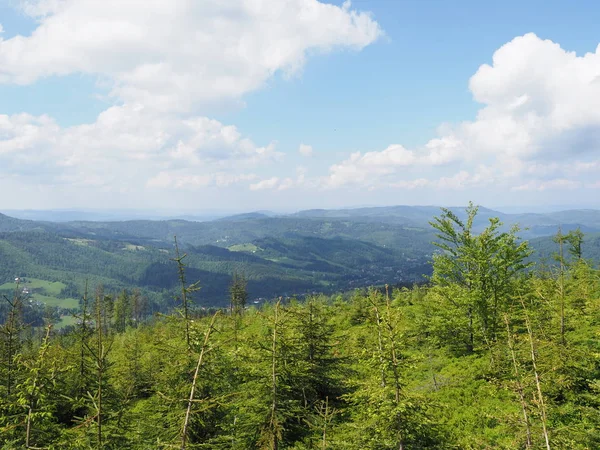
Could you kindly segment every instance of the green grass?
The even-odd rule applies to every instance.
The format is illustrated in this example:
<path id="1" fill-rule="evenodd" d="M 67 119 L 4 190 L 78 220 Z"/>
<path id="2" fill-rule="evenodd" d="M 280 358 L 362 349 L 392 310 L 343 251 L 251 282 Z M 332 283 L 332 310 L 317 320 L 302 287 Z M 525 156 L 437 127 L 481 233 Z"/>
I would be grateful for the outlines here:
<path id="1" fill-rule="evenodd" d="M 72 298 L 59 298 L 59 295 L 66 286 L 63 282 L 54 282 L 33 278 L 24 277 L 21 281 L 20 288 L 29 290 L 29 298 L 37 302 L 43 303 L 47 305 L 68 309 L 75 309 L 79 307 L 79 303 L 78 299 Z M 8 282 L 0 285 L 0 291 L 4 291 L 11 294 L 16 286 L 14 282 Z"/>
<path id="2" fill-rule="evenodd" d="M 93 240 L 78 238 L 65 238 L 66 240 L 76 244 L 79 245 L 85 246 L 89 246 L 90 243 L 94 242 Z"/>
<path id="3" fill-rule="evenodd" d="M 246 243 L 242 244 L 238 244 L 228 247 L 228 250 L 236 252 L 253 252 L 260 251 L 261 249 L 255 245 L 251 243 Z"/>
<path id="4" fill-rule="evenodd" d="M 143 246 L 131 244 L 126 244 L 124 248 L 124 250 L 134 251 L 139 250 L 143 250 L 147 249 Z"/>
<path id="5" fill-rule="evenodd" d="M 36 293 L 32 293 L 30 298 L 36 301 L 41 302 L 51 306 L 56 306 L 61 308 L 70 309 L 75 309 L 79 307 L 79 303 L 78 299 L 70 298 L 58 298 Z"/>
<path id="6" fill-rule="evenodd" d="M 39 289 L 44 291 L 44 294 L 51 296 L 58 296 L 61 292 L 66 286 L 64 283 L 58 282 L 52 282 L 44 280 L 33 278 L 26 277 L 21 280 L 20 284 L 21 288 L 28 288 L 30 291 Z M 15 282 L 8 282 L 0 285 L 0 290 L 14 290 L 15 286 Z"/>
<path id="7" fill-rule="evenodd" d="M 60 329 L 70 325 L 75 325 L 77 322 L 77 318 L 76 318 L 71 315 L 63 315 L 65 316 L 61 316 L 61 320 L 54 325 L 55 330 L 56 329 Z"/>

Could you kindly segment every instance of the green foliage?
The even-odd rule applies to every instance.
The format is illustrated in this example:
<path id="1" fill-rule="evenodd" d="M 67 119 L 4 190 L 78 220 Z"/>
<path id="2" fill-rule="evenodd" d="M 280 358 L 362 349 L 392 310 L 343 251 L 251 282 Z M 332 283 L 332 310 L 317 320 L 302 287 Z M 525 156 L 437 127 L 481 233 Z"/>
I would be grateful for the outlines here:
<path id="1" fill-rule="evenodd" d="M 432 225 L 438 232 L 437 236 L 440 242 L 435 243 L 443 252 L 434 255 L 432 282 L 435 286 L 438 302 L 438 309 L 446 310 L 449 314 L 441 316 L 445 322 L 445 336 L 448 337 L 448 330 L 458 331 L 460 340 L 464 344 L 466 352 L 473 352 L 476 345 L 487 344 L 496 340 L 502 314 L 510 306 L 513 294 L 518 288 L 520 274 L 531 264 L 525 262 L 531 252 L 526 241 L 520 242 L 517 237 L 518 228 L 514 227 L 508 232 L 499 232 L 501 224 L 497 218 L 490 218 L 488 227 L 479 234 L 474 234 L 472 229 L 478 208 L 470 204 L 466 212 L 468 218 L 464 222 L 450 210 L 444 208 L 442 216 L 434 219 Z M 476 342 L 477 338 L 484 342 Z"/>
<path id="2" fill-rule="evenodd" d="M 230 310 L 232 314 L 241 315 L 245 308 L 248 300 L 247 281 L 246 277 L 238 273 L 234 273 L 232 282 L 229 289 L 230 295 Z"/>
<path id="3" fill-rule="evenodd" d="M 282 299 L 257 306 L 246 301 L 245 277 L 229 278 L 232 308 L 213 309 L 191 308 L 184 314 L 142 316 L 141 292 L 99 287 L 92 302 L 85 294 L 73 326 L 62 331 L 28 326 L 19 288 L 6 300 L 7 312 L 0 328 L 0 448 L 97 449 L 333 449 L 477 449 L 600 448 L 600 271 L 584 257 L 589 240 L 582 241 L 575 232 L 564 244 L 575 252 L 559 269 L 540 273 L 527 268 L 528 246 L 516 238 L 516 230 L 504 230 L 494 217 L 475 231 L 477 209 L 471 206 L 464 217 L 448 209 L 434 223 L 442 252 L 434 256 L 434 272 L 429 286 L 359 290 L 344 295 L 309 297 L 302 301 Z M 185 279 L 198 279 L 193 269 L 196 252 L 192 247 L 180 274 L 183 290 L 189 289 Z"/>

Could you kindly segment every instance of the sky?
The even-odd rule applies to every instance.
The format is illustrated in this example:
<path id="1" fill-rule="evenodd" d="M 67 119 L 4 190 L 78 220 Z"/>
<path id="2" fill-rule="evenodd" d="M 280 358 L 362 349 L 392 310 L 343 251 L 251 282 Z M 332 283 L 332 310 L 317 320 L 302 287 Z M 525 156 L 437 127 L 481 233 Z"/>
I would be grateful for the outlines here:
<path id="1" fill-rule="evenodd" d="M 471 200 L 480 205 L 538 207 L 556 204 L 600 209 L 600 2 L 530 1 L 360 0 L 349 1 L 281 0 L 0 0 L 0 209 L 164 209 L 197 212 L 204 210 L 248 211 L 265 209 L 278 211 L 397 204 L 462 205 Z"/>

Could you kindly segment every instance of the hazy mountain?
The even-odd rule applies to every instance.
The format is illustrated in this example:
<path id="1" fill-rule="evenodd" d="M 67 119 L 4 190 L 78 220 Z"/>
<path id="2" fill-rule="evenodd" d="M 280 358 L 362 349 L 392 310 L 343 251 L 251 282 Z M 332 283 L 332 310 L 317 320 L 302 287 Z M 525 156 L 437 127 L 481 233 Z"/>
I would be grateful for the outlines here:
<path id="1" fill-rule="evenodd" d="M 393 206 L 332 210 L 309 210 L 287 215 L 276 216 L 269 212 L 244 213 L 209 221 L 169 220 L 87 221 L 44 221 L 24 220 L 0 214 L 0 285 L 19 274 L 68 284 L 70 295 L 79 295 L 86 278 L 114 289 L 139 287 L 155 297 L 170 299 L 163 291 L 176 287 L 177 278 L 173 260 L 173 237 L 177 237 L 183 251 L 187 252 L 188 279 L 201 281 L 203 302 L 224 303 L 232 272 L 244 272 L 250 280 L 251 295 L 262 297 L 299 294 L 314 291 L 330 291 L 386 283 L 411 283 L 428 274 L 435 235 L 428 222 L 441 211 L 435 206 Z M 492 217 L 499 217 L 506 227 L 516 223 L 528 228 L 520 234 L 531 240 L 540 257 L 549 258 L 554 250 L 551 237 L 560 226 L 565 232 L 578 227 L 588 235 L 584 249 L 589 258 L 600 256 L 600 210 L 577 210 L 546 213 L 508 214 L 481 207 L 474 228 L 483 229 Z M 465 207 L 448 208 L 460 217 L 465 217 Z"/>
<path id="2" fill-rule="evenodd" d="M 192 213 L 187 213 L 168 211 L 140 210 L 83 210 L 75 209 L 61 210 L 2 210 L 3 213 L 14 218 L 30 220 L 56 222 L 61 223 L 75 221 L 115 221 L 138 220 L 177 220 L 204 221 L 213 220 L 227 216 L 230 212 L 211 212 L 211 211 Z"/>

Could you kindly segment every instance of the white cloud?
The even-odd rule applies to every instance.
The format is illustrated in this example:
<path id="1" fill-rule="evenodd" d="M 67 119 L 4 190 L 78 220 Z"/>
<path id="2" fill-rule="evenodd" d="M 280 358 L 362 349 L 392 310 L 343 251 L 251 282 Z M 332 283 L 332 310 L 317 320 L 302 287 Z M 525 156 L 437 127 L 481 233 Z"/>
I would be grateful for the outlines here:
<path id="1" fill-rule="evenodd" d="M 0 24 L 0 34 L 4 33 L 4 29 L 1 23 Z"/>
<path id="2" fill-rule="evenodd" d="M 210 186 L 223 187 L 227 187 L 234 184 L 251 181 L 258 177 L 254 174 L 247 174 L 233 175 L 229 173 L 223 173 L 196 175 L 189 174 L 184 171 L 162 171 L 147 181 L 146 186 L 150 188 L 158 188 L 195 189 Z"/>
<path id="3" fill-rule="evenodd" d="M 363 155 L 359 152 L 352 153 L 348 159 L 337 165 L 333 165 L 330 169 L 330 174 L 326 184 L 332 187 L 336 187 L 351 183 L 368 184 L 373 184 L 379 176 L 393 174 L 397 169 L 415 164 L 417 160 L 414 152 L 406 149 L 400 145 L 392 145 L 380 152 L 368 152 Z"/>
<path id="4" fill-rule="evenodd" d="M 313 0 L 276 0 L 254 1 L 239 0 L 157 1 L 134 0 L 31 0 L 23 2 L 23 11 L 38 20 L 39 24 L 30 36 L 16 36 L 0 42 L 0 83 L 30 84 L 43 77 L 79 73 L 98 75 L 108 80 L 110 95 L 124 102 L 138 104 L 161 111 L 186 111 L 204 109 L 213 104 L 238 99 L 244 94 L 259 88 L 277 72 L 292 74 L 302 68 L 308 53 L 315 51 L 325 52 L 338 48 L 362 49 L 382 36 L 382 30 L 369 14 L 350 9 L 349 3 L 341 7 Z"/>
<path id="5" fill-rule="evenodd" d="M 288 177 L 284 178 L 274 177 L 269 178 L 250 185 L 250 189 L 254 191 L 259 190 L 275 190 L 284 191 L 289 189 L 302 187 L 307 188 L 313 188 L 318 187 L 318 181 L 313 179 L 306 179 L 306 173 L 307 171 L 305 167 L 300 166 L 296 168 L 296 178 Z"/>
<path id="6" fill-rule="evenodd" d="M 600 160 L 594 160 L 596 161 L 576 162 L 572 164 L 572 171 L 576 174 L 590 172 L 596 172 L 600 171 Z"/>
<path id="7" fill-rule="evenodd" d="M 306 178 L 306 169 L 298 169 L 296 176 L 270 176 L 268 165 L 283 158 L 274 141 L 256 145 L 235 127 L 206 117 L 217 103 L 239 102 L 244 94 L 260 88 L 277 73 L 293 74 L 302 69 L 308 54 L 341 48 L 360 49 L 381 37 L 382 31 L 369 14 L 352 10 L 348 2 L 341 7 L 312 0 L 230 0 L 166 1 L 118 0 L 23 0 L 23 11 L 39 22 L 32 35 L 0 39 L 0 83 L 30 84 L 43 77 L 79 73 L 97 75 L 118 105 L 103 111 L 94 123 L 62 128 L 50 116 L 0 115 L 0 177 L 35 177 L 35 183 L 74 184 L 124 192 L 142 187 L 189 190 L 249 184 L 252 191 L 318 187 L 337 188 L 353 185 L 369 188 L 456 190 L 484 187 L 519 192 L 558 189 L 598 188 L 596 174 L 600 166 L 600 45 L 595 52 L 579 56 L 532 34 L 515 38 L 494 53 L 491 63 L 482 65 L 469 81 L 470 91 L 481 107 L 474 120 L 441 126 L 436 137 L 413 149 L 395 143 L 380 151 L 355 152 L 330 167 L 326 177 Z M 313 156 L 313 147 L 302 143 L 297 150 L 302 156 Z"/>
<path id="8" fill-rule="evenodd" d="M 281 156 L 272 143 L 262 147 L 242 136 L 236 128 L 205 117 L 192 117 L 182 121 L 177 116 L 159 115 L 140 107 L 114 106 L 103 112 L 94 123 L 62 128 L 47 116 L 36 117 L 26 114 L 0 115 L 0 174 L 34 174 L 38 183 L 46 184 L 65 183 L 115 187 L 147 185 L 156 187 L 189 188 L 215 185 L 223 187 L 239 182 L 252 180 L 255 176 L 247 175 L 247 170 L 279 160 Z"/>
<path id="9" fill-rule="evenodd" d="M 263 175 L 271 162 L 282 160 L 283 154 L 277 151 L 275 142 L 258 145 L 240 133 L 237 128 L 206 117 L 217 107 L 239 103 L 244 95 L 262 87 L 278 73 L 288 76 L 300 72 L 309 54 L 344 49 L 359 50 L 377 40 L 383 31 L 369 13 L 355 11 L 347 2 L 341 7 L 315 0 L 227 0 L 154 0 L 20 0 L 21 11 L 36 20 L 37 26 L 30 35 L 0 39 L 0 84 L 32 84 L 43 77 L 88 74 L 97 77 L 99 87 L 106 89 L 113 106 L 102 112 L 94 122 L 63 128 L 52 117 L 24 114 L 0 115 L 0 177 L 22 180 L 23 184 L 92 187 L 109 192 L 142 192 L 142 188 L 192 190 L 213 187 L 224 188 L 239 184 L 246 185 L 259 179 L 253 172 L 260 167 Z M 275 183 L 281 190 L 298 184 L 298 179 L 286 178 Z M 268 188 L 269 184 L 259 181 L 253 184 L 253 189 Z"/>
<path id="10" fill-rule="evenodd" d="M 420 179 L 408 180 L 403 180 L 395 182 L 389 184 L 388 187 L 406 189 L 410 190 L 419 188 L 423 188 L 431 185 L 430 181 L 424 178 L 418 178 Z"/>
<path id="11" fill-rule="evenodd" d="M 298 151 L 303 156 L 309 157 L 313 156 L 314 153 L 313 148 L 311 145 L 304 144 L 300 144 Z"/>
<path id="12" fill-rule="evenodd" d="M 569 190 L 575 189 L 581 187 L 581 182 L 575 180 L 563 179 L 554 179 L 546 181 L 533 180 L 525 184 L 520 185 L 513 188 L 514 191 L 542 191 L 555 189 L 562 190 L 568 189 Z"/>
<path id="13" fill-rule="evenodd" d="M 410 175 L 431 181 L 418 183 L 421 187 L 434 185 L 441 189 L 455 189 L 465 185 L 474 186 L 496 183 L 497 187 L 510 187 L 520 190 L 530 189 L 543 190 L 555 187 L 576 188 L 585 185 L 571 178 L 579 174 L 588 173 L 598 168 L 597 156 L 600 150 L 600 44 L 595 52 L 580 56 L 564 50 L 556 43 L 528 34 L 512 40 L 494 53 L 491 65 L 483 64 L 470 80 L 469 86 L 475 100 L 483 104 L 474 121 L 440 127 L 440 136 L 431 140 L 421 148 L 408 149 L 396 144 L 381 151 L 353 154 L 346 160 L 330 167 L 328 176 L 322 181 L 326 186 L 336 187 L 354 184 L 371 187 L 378 186 L 414 187 Z"/>
<path id="14" fill-rule="evenodd" d="M 594 189 L 600 189 L 600 180 L 597 181 L 588 183 L 586 186 L 587 188 Z"/>
<path id="15" fill-rule="evenodd" d="M 259 182 L 251 184 L 250 187 L 251 190 L 260 190 L 271 189 L 275 188 L 278 184 L 280 180 L 278 177 L 272 177 L 267 179 L 259 181 Z"/>

